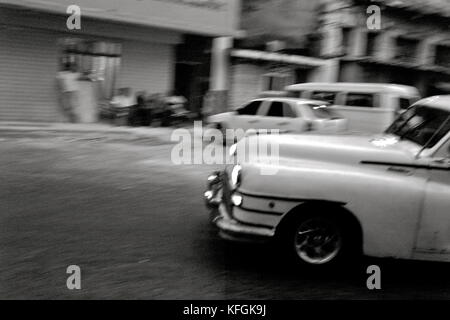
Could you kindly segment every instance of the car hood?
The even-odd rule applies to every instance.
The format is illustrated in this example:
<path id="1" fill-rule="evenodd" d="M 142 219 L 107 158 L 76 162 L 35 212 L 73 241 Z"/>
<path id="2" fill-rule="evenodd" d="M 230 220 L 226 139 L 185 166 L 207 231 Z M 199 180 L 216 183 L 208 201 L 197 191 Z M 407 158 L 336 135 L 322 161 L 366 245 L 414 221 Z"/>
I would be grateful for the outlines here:
<path id="1" fill-rule="evenodd" d="M 229 120 L 229 119 L 236 113 L 232 111 L 230 112 L 226 112 L 212 115 L 207 117 L 207 122 L 210 123 L 216 123 Z"/>
<path id="2" fill-rule="evenodd" d="M 357 165 L 363 161 L 372 162 L 395 163 L 402 163 L 407 164 L 413 162 L 416 154 L 420 151 L 420 146 L 412 142 L 405 140 L 400 140 L 396 137 L 391 135 L 366 136 L 346 135 L 296 135 L 283 134 L 279 135 L 266 135 L 252 136 L 247 138 L 247 148 L 255 143 L 268 146 L 268 150 L 275 150 L 278 144 L 278 155 L 276 151 L 268 156 L 258 153 L 257 159 L 260 161 L 269 160 L 273 163 L 274 157 L 277 157 L 276 161 L 285 164 L 298 161 L 317 161 L 330 162 L 340 164 Z M 252 152 L 250 147 L 248 152 Z"/>

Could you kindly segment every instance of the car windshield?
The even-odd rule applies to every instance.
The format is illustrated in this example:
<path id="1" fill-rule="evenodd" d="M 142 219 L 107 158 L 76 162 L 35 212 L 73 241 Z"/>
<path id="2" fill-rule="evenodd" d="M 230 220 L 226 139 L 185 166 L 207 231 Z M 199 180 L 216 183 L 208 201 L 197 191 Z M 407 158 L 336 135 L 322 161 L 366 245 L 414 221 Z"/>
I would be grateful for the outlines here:
<path id="1" fill-rule="evenodd" d="M 450 129 L 450 112 L 445 110 L 422 105 L 418 105 L 408 109 L 397 118 L 391 126 L 387 129 L 386 133 L 397 135 L 402 139 L 406 139 L 414 142 L 422 146 L 433 147 L 443 136 L 447 134 Z"/>
<path id="2" fill-rule="evenodd" d="M 322 119 L 337 119 L 342 118 L 335 111 L 330 108 L 328 104 L 309 104 L 306 106 L 308 106 L 316 117 Z"/>

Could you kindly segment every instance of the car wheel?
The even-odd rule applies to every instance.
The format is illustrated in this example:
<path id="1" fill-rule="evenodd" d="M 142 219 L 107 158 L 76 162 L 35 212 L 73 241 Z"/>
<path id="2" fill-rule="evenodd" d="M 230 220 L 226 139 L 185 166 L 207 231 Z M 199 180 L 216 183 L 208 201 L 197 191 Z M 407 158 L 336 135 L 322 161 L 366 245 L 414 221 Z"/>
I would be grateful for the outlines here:
<path id="1" fill-rule="evenodd" d="M 289 250 L 296 261 L 303 265 L 319 268 L 326 266 L 341 264 L 356 256 L 355 246 L 352 243 L 352 231 L 347 227 L 335 216 L 317 214 L 304 216 L 297 219 L 290 229 L 289 235 L 286 240 L 285 246 L 288 246 Z"/>

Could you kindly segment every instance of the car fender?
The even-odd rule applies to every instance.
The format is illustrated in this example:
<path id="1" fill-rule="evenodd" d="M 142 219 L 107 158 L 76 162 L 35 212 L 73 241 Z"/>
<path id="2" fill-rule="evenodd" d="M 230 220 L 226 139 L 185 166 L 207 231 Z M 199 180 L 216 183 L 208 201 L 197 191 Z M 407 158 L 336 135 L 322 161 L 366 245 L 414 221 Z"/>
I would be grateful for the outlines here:
<path id="1" fill-rule="evenodd" d="M 209 124 L 213 124 L 217 125 L 219 124 L 224 125 L 222 124 L 228 125 L 232 118 L 234 114 L 231 112 L 225 112 L 227 113 L 222 113 L 210 116 L 206 119 Z"/>
<path id="2" fill-rule="evenodd" d="M 423 202 L 425 184 L 425 180 L 418 175 L 410 175 L 389 171 L 387 167 L 366 165 L 352 166 L 319 161 L 291 161 L 287 163 L 282 160 L 277 166 L 277 172 L 272 176 L 264 176 L 262 172 L 275 172 L 263 167 L 275 165 L 263 162 L 243 164 L 241 191 L 246 194 L 272 198 L 278 201 L 286 214 L 300 204 L 312 201 L 321 201 L 338 204 L 353 214 L 360 223 L 363 235 L 363 252 L 369 256 L 386 257 L 410 258 L 414 248 L 420 214 L 420 209 Z M 288 199 L 292 207 L 283 206 L 283 199 Z"/>

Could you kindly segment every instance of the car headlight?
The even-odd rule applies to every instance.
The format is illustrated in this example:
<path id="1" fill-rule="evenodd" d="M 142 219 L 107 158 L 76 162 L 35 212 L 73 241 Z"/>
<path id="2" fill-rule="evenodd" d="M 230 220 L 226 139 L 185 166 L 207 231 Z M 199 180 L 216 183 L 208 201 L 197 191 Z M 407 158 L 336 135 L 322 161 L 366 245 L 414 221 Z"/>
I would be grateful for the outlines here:
<path id="1" fill-rule="evenodd" d="M 231 180 L 232 186 L 233 188 L 237 188 L 239 185 L 241 181 L 241 173 L 242 167 L 239 165 L 235 165 L 232 170 L 231 175 Z"/>
<path id="2" fill-rule="evenodd" d="M 233 205 L 238 207 L 242 205 L 243 199 L 241 195 L 234 194 L 233 196 L 232 194 L 231 200 L 233 204 Z"/>

